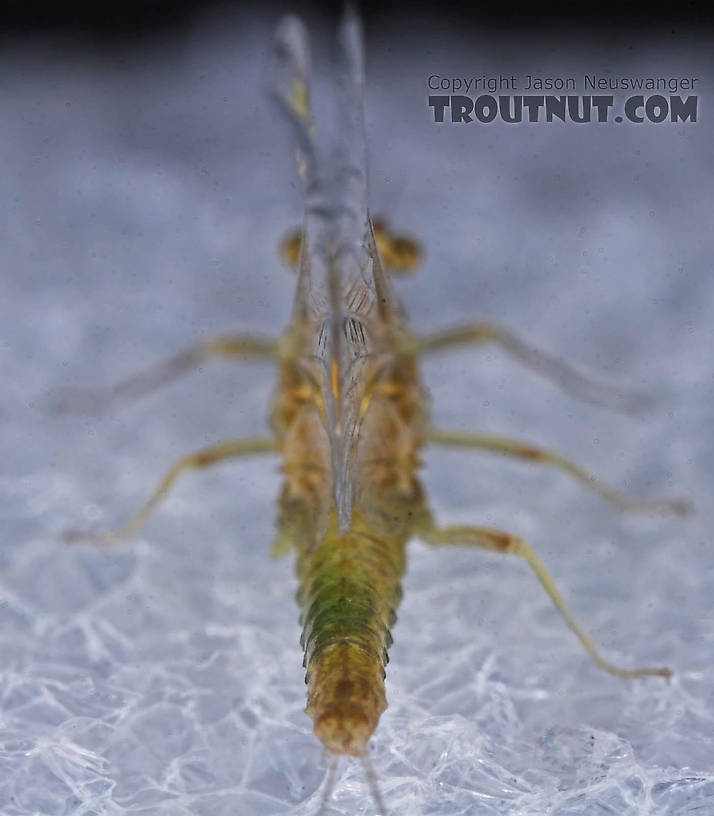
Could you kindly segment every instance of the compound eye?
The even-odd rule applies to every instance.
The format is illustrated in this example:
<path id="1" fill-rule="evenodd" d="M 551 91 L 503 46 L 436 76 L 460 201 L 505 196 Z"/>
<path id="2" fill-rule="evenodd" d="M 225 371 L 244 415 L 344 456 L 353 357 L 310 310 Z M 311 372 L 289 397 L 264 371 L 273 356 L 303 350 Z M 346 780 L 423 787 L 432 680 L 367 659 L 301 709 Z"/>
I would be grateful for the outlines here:
<path id="1" fill-rule="evenodd" d="M 287 234 L 281 241 L 279 245 L 279 254 L 281 261 L 289 267 L 296 268 L 299 262 L 302 240 L 302 235 L 301 230 L 297 229 Z"/>

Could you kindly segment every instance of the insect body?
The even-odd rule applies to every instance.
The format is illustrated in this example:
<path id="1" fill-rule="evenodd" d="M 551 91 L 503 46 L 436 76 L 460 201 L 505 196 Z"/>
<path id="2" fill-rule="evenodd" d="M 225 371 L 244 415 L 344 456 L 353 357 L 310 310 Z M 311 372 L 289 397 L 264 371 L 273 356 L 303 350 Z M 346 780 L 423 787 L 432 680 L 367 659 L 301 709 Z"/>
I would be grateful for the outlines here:
<path id="1" fill-rule="evenodd" d="M 309 713 L 314 719 L 315 733 L 332 753 L 361 756 L 385 706 L 384 672 L 405 561 L 405 547 L 414 530 L 415 513 L 421 512 L 421 493 L 415 474 L 418 448 L 424 443 L 426 432 L 426 396 L 416 374 L 418 346 L 395 303 L 382 264 L 366 203 L 361 114 L 354 122 L 355 105 L 361 106 L 362 56 L 358 21 L 348 14 L 341 27 L 343 90 L 351 109 L 345 117 L 355 151 L 341 151 L 331 164 L 319 160 L 310 114 L 307 37 L 300 21 L 288 18 L 278 31 L 279 56 L 284 61 L 285 81 L 276 91 L 298 135 L 298 161 L 305 188 L 306 207 L 292 323 L 280 345 L 280 381 L 272 422 L 285 464 L 286 480 L 280 500 L 279 540 L 296 551 Z"/>
<path id="2" fill-rule="evenodd" d="M 465 525 L 440 527 L 429 512 L 417 475 L 419 451 L 427 442 L 480 449 L 557 466 L 624 510 L 686 513 L 684 501 L 638 501 L 599 481 L 565 457 L 514 439 L 436 430 L 429 425 L 426 393 L 418 375 L 419 356 L 457 345 L 493 342 L 572 393 L 588 399 L 627 408 L 606 388 L 594 385 L 565 364 L 539 352 L 498 325 L 473 324 L 422 337 L 413 334 L 393 296 L 366 201 L 366 170 L 362 113 L 363 60 L 358 19 L 348 12 L 341 25 L 341 94 L 345 103 L 342 127 L 331 155 L 324 155 L 317 146 L 310 108 L 309 55 L 305 29 L 295 17 L 285 20 L 278 30 L 280 80 L 275 90 L 296 136 L 298 166 L 305 190 L 305 212 L 301 238 L 295 235 L 283 244 L 283 256 L 297 265 L 296 293 L 290 324 L 279 342 L 236 335 L 213 338 L 112 389 L 107 398 L 134 396 L 184 373 L 209 357 L 275 356 L 278 363 L 278 388 L 271 416 L 272 437 L 230 440 L 182 458 L 169 470 L 145 505 L 118 531 L 89 538 L 104 544 L 134 534 L 183 470 L 201 468 L 231 457 L 276 452 L 282 456 L 284 474 L 274 552 L 295 551 L 307 690 L 307 712 L 314 720 L 314 732 L 332 754 L 365 757 L 367 744 L 386 705 L 384 671 L 399 599 L 408 541 L 416 536 L 434 546 L 457 545 L 517 555 L 527 562 L 565 620 L 595 662 L 607 672 L 622 677 L 671 676 L 665 667 L 622 669 L 603 658 L 567 608 L 560 593 L 531 547 L 521 537 L 489 528 Z M 387 258 L 402 269 L 417 258 L 417 248 L 380 227 L 380 242 Z"/>

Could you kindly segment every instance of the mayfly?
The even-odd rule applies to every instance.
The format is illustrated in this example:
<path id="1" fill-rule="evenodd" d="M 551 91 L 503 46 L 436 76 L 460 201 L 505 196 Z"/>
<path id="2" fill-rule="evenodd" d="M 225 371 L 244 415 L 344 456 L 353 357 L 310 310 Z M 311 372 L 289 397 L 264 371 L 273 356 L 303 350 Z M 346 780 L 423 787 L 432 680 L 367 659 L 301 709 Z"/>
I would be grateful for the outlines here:
<path id="1" fill-rule="evenodd" d="M 360 23 L 349 9 L 340 24 L 339 94 L 340 112 L 329 152 L 319 143 L 311 108 L 309 43 L 304 25 L 295 17 L 286 18 L 277 29 L 277 78 L 273 91 L 291 127 L 305 204 L 302 230 L 283 243 L 283 257 L 296 265 L 296 289 L 290 323 L 279 341 L 234 334 L 211 338 L 144 373 L 118 384 L 95 402 L 140 395 L 191 370 L 208 358 L 270 357 L 278 363 L 278 385 L 270 419 L 271 436 L 225 441 L 179 459 L 167 472 L 146 502 L 119 530 L 102 534 L 73 533 L 69 535 L 108 544 L 135 534 L 180 474 L 231 458 L 279 452 L 285 477 L 281 488 L 274 554 L 295 552 L 307 693 L 307 712 L 314 721 L 314 732 L 332 756 L 346 755 L 361 758 L 378 808 L 384 810 L 366 749 L 386 706 L 385 673 L 409 539 L 418 538 L 433 546 L 455 545 L 519 556 L 528 564 L 562 617 L 598 667 L 621 678 L 671 677 L 665 667 L 623 668 L 604 658 L 571 612 L 534 550 L 518 535 L 477 525 L 440 526 L 429 510 L 417 474 L 420 450 L 428 443 L 487 451 L 557 467 L 624 511 L 685 514 L 688 505 L 680 500 L 647 501 L 630 498 L 557 453 L 511 438 L 436 429 L 429 424 L 427 395 L 419 374 L 420 357 L 457 346 L 493 343 L 577 397 L 627 409 L 622 396 L 590 381 L 565 364 L 537 350 L 500 325 L 476 323 L 421 336 L 412 332 L 393 294 L 388 274 L 416 263 L 418 247 L 381 226 L 377 235 L 367 204 L 366 150 L 363 117 L 364 66 Z M 326 802 L 334 776 L 334 759 L 324 793 Z"/>

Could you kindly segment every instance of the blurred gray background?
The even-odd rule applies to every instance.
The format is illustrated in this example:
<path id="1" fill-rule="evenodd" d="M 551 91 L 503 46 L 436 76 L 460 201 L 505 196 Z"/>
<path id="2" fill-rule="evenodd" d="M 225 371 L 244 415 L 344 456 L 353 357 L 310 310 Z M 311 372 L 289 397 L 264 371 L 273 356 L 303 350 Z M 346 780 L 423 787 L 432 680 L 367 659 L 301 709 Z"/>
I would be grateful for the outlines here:
<path id="1" fill-rule="evenodd" d="M 436 422 L 441 426 L 509 434 L 560 450 L 613 484 L 642 496 L 687 496 L 698 509 L 689 519 L 625 517 L 559 472 L 471 452 L 427 450 L 423 480 L 440 521 L 491 525 L 524 535 L 547 564 L 578 617 L 609 658 L 628 665 L 669 665 L 674 681 L 620 681 L 593 667 L 526 567 L 515 559 L 413 543 L 387 679 L 389 707 L 370 746 L 372 760 L 391 814 L 693 816 L 714 813 L 713 551 L 712 532 L 714 294 L 712 208 L 714 149 L 711 42 L 706 33 L 528 36 L 503 30 L 464 31 L 435 19 L 395 21 L 369 32 L 367 124 L 370 145 L 372 210 L 423 242 L 426 260 L 418 273 L 395 284 L 417 330 L 480 318 L 499 320 L 598 379 L 654 396 L 652 409 L 634 418 L 578 402 L 492 348 L 468 349 L 424 363 Z M 0 53 L 0 378 L 0 515 L 0 812 L 5 816 L 314 814 L 327 763 L 306 715 L 292 560 L 268 557 L 280 474 L 276 457 L 230 463 L 185 478 L 137 539 L 110 551 L 61 543 L 65 527 L 107 528 L 122 522 L 176 457 L 214 441 L 263 431 L 275 373 L 268 363 L 215 363 L 154 395 L 97 416 L 49 416 L 44 395 L 56 385 L 106 386 L 212 333 L 234 329 L 276 335 L 287 320 L 294 278 L 278 261 L 276 243 L 301 218 L 299 193 L 282 123 L 265 96 L 274 17 L 224 12 L 199 19 L 187 33 L 140 47 L 93 49 L 73 40 L 17 41 Z M 426 104 L 426 76 L 500 73 L 700 76 L 698 124 L 433 125 Z M 358 762 L 341 762 L 328 816 L 376 812 Z M 314 20 L 317 71 L 325 71 L 332 27 Z"/>

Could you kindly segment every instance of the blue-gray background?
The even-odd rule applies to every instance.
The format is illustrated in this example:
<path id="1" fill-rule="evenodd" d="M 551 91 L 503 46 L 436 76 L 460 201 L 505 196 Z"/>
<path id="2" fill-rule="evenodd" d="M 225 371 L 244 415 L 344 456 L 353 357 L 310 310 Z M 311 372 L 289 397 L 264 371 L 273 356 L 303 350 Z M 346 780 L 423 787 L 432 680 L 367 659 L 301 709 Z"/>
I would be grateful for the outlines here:
<path id="1" fill-rule="evenodd" d="M 698 510 L 691 520 L 624 517 L 558 472 L 473 453 L 426 451 L 424 481 L 440 521 L 495 525 L 525 535 L 541 555 L 577 614 L 609 657 L 627 664 L 669 664 L 677 673 L 672 683 L 619 681 L 594 669 L 525 566 L 514 559 L 413 545 L 388 676 L 389 707 L 371 744 L 372 760 L 392 814 L 656 815 L 714 814 L 714 716 L 711 510 L 714 286 L 711 206 L 714 162 L 710 44 L 694 32 L 529 38 L 503 30 L 464 35 L 435 20 L 404 24 L 395 19 L 368 41 L 368 118 L 372 209 L 422 240 L 427 258 L 419 274 L 396 285 L 417 329 L 479 318 L 497 319 L 599 378 L 657 396 L 653 409 L 635 418 L 576 402 L 494 350 L 466 350 L 424 364 L 438 425 L 511 434 L 559 449 L 614 484 L 646 496 L 690 496 Z M 274 374 L 269 364 L 214 364 L 163 391 L 99 417 L 46 415 L 42 396 L 54 385 L 107 385 L 217 330 L 277 333 L 287 319 L 293 278 L 277 261 L 276 241 L 300 220 L 300 201 L 281 122 L 265 98 L 273 20 L 227 14 L 199 21 L 189 33 L 152 46 L 101 51 L 68 41 L 18 44 L 0 54 L 0 264 L 0 514 L 0 812 L 3 816 L 119 814 L 311 814 L 318 806 L 325 761 L 306 714 L 291 559 L 268 558 L 280 474 L 276 458 L 237 462 L 184 478 L 138 539 L 109 552 L 59 543 L 67 526 L 107 527 L 122 521 L 176 456 L 220 439 L 263 431 Z M 698 124 L 433 126 L 428 120 L 425 79 L 431 73 L 465 76 L 499 73 L 702 76 Z M 375 812 L 359 763 L 342 762 L 329 815 Z M 333 34 L 319 23 L 314 31 L 322 44 Z"/>

